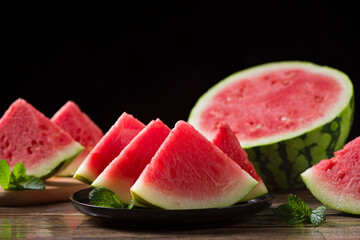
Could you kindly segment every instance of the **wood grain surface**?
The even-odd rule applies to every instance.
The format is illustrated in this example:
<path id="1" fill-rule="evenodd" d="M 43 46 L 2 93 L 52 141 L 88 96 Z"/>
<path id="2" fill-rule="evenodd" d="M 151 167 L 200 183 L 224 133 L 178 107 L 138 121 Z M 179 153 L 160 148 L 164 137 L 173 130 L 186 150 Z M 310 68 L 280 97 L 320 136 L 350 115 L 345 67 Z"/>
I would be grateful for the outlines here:
<path id="1" fill-rule="evenodd" d="M 0 188 L 0 206 L 22 206 L 48 203 L 66 201 L 68 200 L 70 195 L 75 192 L 89 186 L 77 180 L 70 177 L 53 177 L 45 180 L 46 188 L 43 190 L 33 190 L 11 191 L 5 191 Z"/>
<path id="2" fill-rule="evenodd" d="M 234 223 L 230 225 L 221 225 L 212 227 L 190 228 L 184 228 L 180 226 L 173 228 L 167 228 L 163 227 L 151 228 L 144 227 L 140 228 L 117 225 L 101 219 L 94 218 L 84 215 L 76 210 L 70 201 L 57 203 L 18 207 L 0 207 L 0 239 L 21 239 L 25 238 L 40 239 L 66 239 L 70 238 L 87 239 L 99 239 L 103 238 L 126 239 L 171 239 L 175 238 L 188 239 L 360 239 L 360 217 L 343 213 L 332 209 L 327 209 L 327 218 L 325 222 L 318 227 L 307 224 L 290 225 L 281 221 L 271 213 L 275 207 L 285 202 L 289 193 L 285 193 L 278 193 L 271 207 L 253 216 L 249 216 L 247 220 Z M 320 204 L 306 189 L 291 192 L 304 199 L 313 209 Z"/>

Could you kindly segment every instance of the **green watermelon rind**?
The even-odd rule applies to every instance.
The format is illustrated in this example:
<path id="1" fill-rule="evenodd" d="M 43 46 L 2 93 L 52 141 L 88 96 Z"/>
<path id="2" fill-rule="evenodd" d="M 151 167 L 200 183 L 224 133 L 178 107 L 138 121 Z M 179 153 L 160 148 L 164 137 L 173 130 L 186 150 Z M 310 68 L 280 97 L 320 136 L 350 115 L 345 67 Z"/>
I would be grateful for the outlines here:
<path id="1" fill-rule="evenodd" d="M 76 157 L 83 151 L 84 147 L 77 142 L 73 142 L 73 143 L 69 145 L 63 149 L 56 152 L 56 155 L 45 160 L 41 167 L 37 168 L 36 172 L 27 171 L 27 175 L 34 175 L 39 178 L 44 179 L 50 178 L 64 169 L 70 164 L 71 164 Z"/>
<path id="2" fill-rule="evenodd" d="M 82 163 L 75 173 L 73 177 L 73 178 L 78 180 L 84 183 L 91 185 L 93 181 L 89 180 L 91 179 L 95 179 L 98 177 L 94 175 L 89 171 L 87 171 L 87 167 L 83 164 Z"/>
<path id="3" fill-rule="evenodd" d="M 323 126 L 301 135 L 295 138 L 282 141 L 272 144 L 245 149 L 248 154 L 249 160 L 252 161 L 256 170 L 268 187 L 274 190 L 287 190 L 293 188 L 298 188 L 305 187 L 300 175 L 303 171 L 319 162 L 323 159 L 327 159 L 333 157 L 333 152 L 341 149 L 344 145 L 351 128 L 353 120 L 354 108 L 354 98 L 352 98 L 349 105 L 334 119 Z"/>
<path id="4" fill-rule="evenodd" d="M 259 184 L 247 195 L 243 198 L 242 197 L 241 202 L 245 202 L 250 200 L 264 195 L 268 193 L 268 190 L 264 182 L 259 182 Z"/>
<path id="5" fill-rule="evenodd" d="M 303 128 L 296 132 L 291 133 L 287 135 L 277 136 L 256 142 L 249 143 L 245 141 L 241 141 L 241 145 L 245 149 L 249 156 L 249 160 L 253 163 L 256 170 L 269 188 L 273 190 L 281 189 L 286 190 L 293 188 L 299 188 L 304 186 L 300 174 L 309 167 L 317 163 L 321 160 L 332 156 L 334 151 L 341 149 L 345 143 L 352 125 L 354 114 L 354 103 L 353 86 L 348 76 L 341 71 L 325 66 L 319 66 L 310 62 L 292 61 L 283 61 L 285 62 L 268 63 L 240 71 L 231 75 L 212 87 L 204 94 L 199 99 L 190 113 L 188 122 L 210 139 L 211 137 L 198 126 L 197 120 L 208 102 L 215 94 L 225 86 L 241 77 L 259 74 L 263 71 L 276 70 L 282 67 L 302 67 L 309 70 L 314 69 L 321 73 L 328 74 L 341 81 L 344 87 L 344 94 L 338 98 L 342 100 L 337 108 L 332 111 L 331 115 L 314 124 L 307 128 Z M 299 145 L 304 145 L 300 149 Z"/>
<path id="6" fill-rule="evenodd" d="M 360 202 L 358 198 L 352 197 L 348 194 L 344 195 L 340 192 L 334 191 L 331 183 L 320 181 L 316 178 L 316 173 L 313 168 L 310 168 L 301 174 L 301 176 L 306 186 L 315 197 L 321 202 L 325 205 L 333 209 L 341 211 L 352 214 L 360 214 Z"/>
<path id="7" fill-rule="evenodd" d="M 137 203 L 141 206 L 143 206 L 149 208 L 157 209 L 161 209 L 162 208 L 158 206 L 151 203 L 143 198 L 139 195 L 135 193 L 136 192 L 130 190 L 132 196 L 136 203 Z"/>

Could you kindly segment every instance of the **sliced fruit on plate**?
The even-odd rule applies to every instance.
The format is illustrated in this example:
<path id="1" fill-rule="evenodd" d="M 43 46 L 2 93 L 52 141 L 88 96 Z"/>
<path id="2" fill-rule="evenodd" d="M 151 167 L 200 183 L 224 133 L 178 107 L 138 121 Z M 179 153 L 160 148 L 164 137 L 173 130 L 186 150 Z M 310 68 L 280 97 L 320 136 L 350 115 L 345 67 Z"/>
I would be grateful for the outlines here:
<path id="1" fill-rule="evenodd" d="M 220 122 L 217 127 L 217 131 L 213 140 L 213 143 L 223 151 L 227 156 L 233 160 L 244 170 L 251 175 L 254 179 L 258 181 L 259 183 L 251 192 L 242 199 L 242 201 L 246 201 L 266 194 L 268 191 L 264 183 L 261 178 L 257 173 L 252 163 L 248 159 L 247 153 L 241 146 L 238 140 L 229 126 L 226 122 Z"/>
<path id="2" fill-rule="evenodd" d="M 75 173 L 74 178 L 79 180 L 85 183 L 91 184 L 110 163 L 126 146 L 145 126 L 144 124 L 135 118 L 131 115 L 124 112 L 110 129 L 98 143 L 89 154 L 83 162 Z"/>
<path id="3" fill-rule="evenodd" d="M 0 159 L 5 159 L 9 164 L 11 168 L 21 161 L 24 164 L 28 175 L 33 175 L 43 179 L 48 178 L 64 168 L 72 162 L 81 152 L 83 148 L 80 144 L 73 139 L 70 135 L 54 124 L 40 112 L 23 99 L 17 99 L 8 109 L 0 120 Z"/>
<path id="4" fill-rule="evenodd" d="M 343 149 L 336 152 L 333 158 L 324 160 L 313 166 L 301 174 L 301 176 L 307 187 L 318 200 L 329 207 L 334 209 L 353 214 L 360 214 L 360 136 L 345 145 Z"/>
<path id="5" fill-rule="evenodd" d="M 101 187 L 109 189 L 116 193 L 122 203 L 129 204 L 132 199 L 130 191 L 131 186 L 133 185 L 140 175 L 143 170 L 149 162 L 170 132 L 170 129 L 158 119 L 156 121 L 152 121 L 135 137 L 131 141 L 123 150 L 105 169 L 96 179 L 93 183 L 92 187 L 100 188 Z"/>
<path id="6" fill-rule="evenodd" d="M 146 167 L 131 189 L 132 194 L 137 202 L 146 206 L 168 209 L 187 209 L 223 207 L 232 205 L 238 202 L 252 190 L 259 183 L 254 179 L 236 163 L 225 155 L 222 151 L 204 137 L 189 124 L 183 121 L 179 121 L 160 147 L 151 161 Z"/>
<path id="7" fill-rule="evenodd" d="M 276 189 L 298 188 L 304 186 L 299 174 L 322 159 L 332 157 L 333 152 L 343 146 L 348 135 L 352 124 L 354 108 L 353 87 L 351 82 L 347 75 L 335 69 L 306 62 L 290 61 L 264 64 L 235 73 L 221 81 L 206 92 L 198 101 L 190 113 L 189 122 L 209 139 L 213 138 L 216 132 L 217 122 L 226 121 L 234 132 L 243 147 L 247 152 L 250 160 L 267 186 Z"/>
<path id="8" fill-rule="evenodd" d="M 60 176 L 73 176 L 76 171 L 86 157 L 95 146 L 98 142 L 103 136 L 103 132 L 89 117 L 89 116 L 82 112 L 78 105 L 72 101 L 69 101 L 59 109 L 54 115 L 51 119 L 52 122 L 68 133 L 78 142 L 83 146 L 84 146 L 84 150 L 68 167 L 58 174 Z"/>

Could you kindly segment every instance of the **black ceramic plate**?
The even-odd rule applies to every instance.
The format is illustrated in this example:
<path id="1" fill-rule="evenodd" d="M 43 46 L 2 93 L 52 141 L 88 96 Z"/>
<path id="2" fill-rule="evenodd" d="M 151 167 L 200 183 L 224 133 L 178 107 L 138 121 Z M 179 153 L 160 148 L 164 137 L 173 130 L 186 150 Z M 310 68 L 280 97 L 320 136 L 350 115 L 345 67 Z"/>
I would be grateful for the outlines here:
<path id="1" fill-rule="evenodd" d="M 164 226 L 196 226 L 218 224 L 240 221 L 242 219 L 248 219 L 252 215 L 265 209 L 271 206 L 275 194 L 271 193 L 258 198 L 253 199 L 249 201 L 237 204 L 232 206 L 220 208 L 195 209 L 177 210 L 152 209 L 142 208 L 134 208 L 130 210 L 126 209 L 110 208 L 99 207 L 91 204 L 88 198 L 88 194 L 93 189 L 87 188 L 74 193 L 70 198 L 76 209 L 85 214 L 93 217 L 106 219 L 118 224 L 137 226 L 151 226 L 155 225 Z"/>

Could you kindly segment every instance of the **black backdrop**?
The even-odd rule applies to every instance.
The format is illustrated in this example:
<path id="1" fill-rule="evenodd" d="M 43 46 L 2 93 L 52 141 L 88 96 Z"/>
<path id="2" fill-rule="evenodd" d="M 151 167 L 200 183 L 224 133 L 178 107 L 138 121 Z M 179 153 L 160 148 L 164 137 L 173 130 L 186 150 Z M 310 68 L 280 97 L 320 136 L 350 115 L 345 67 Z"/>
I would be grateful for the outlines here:
<path id="1" fill-rule="evenodd" d="M 210 87 L 233 72 L 262 63 L 284 60 L 303 60 L 340 69 L 349 75 L 353 82 L 358 96 L 360 80 L 359 68 L 360 22 L 356 1 L 250 1 L 239 1 L 235 4 L 224 1 L 198 1 L 187 4 L 171 1 L 166 3 L 154 1 L 143 3 L 136 1 L 111 3 L 79 1 L 75 3 L 49 2 L 18 2 L 1 6 L 2 71 L 0 99 L 0 112 L 4 111 L 18 97 L 24 98 L 49 117 L 69 99 L 73 100 L 106 132 L 124 110 L 145 123 L 158 117 L 171 127 L 180 119 L 186 120 L 191 109 L 198 98 Z M 357 110 L 350 139 L 360 135 L 359 114 Z"/>

